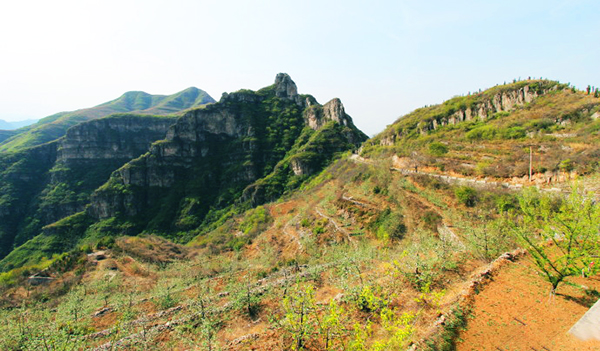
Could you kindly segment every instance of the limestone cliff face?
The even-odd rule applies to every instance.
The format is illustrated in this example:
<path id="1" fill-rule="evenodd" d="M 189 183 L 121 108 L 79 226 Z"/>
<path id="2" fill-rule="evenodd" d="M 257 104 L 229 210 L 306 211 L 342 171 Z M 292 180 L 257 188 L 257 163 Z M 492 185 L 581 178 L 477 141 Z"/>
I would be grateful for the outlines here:
<path id="1" fill-rule="evenodd" d="M 509 112 L 517 108 L 525 105 L 533 101 L 537 98 L 552 91 L 559 89 L 559 84 L 549 81 L 529 81 L 517 83 L 517 87 L 505 86 L 490 89 L 490 91 L 480 94 L 471 95 L 467 97 L 457 99 L 464 99 L 466 103 L 460 104 L 458 108 L 453 108 L 450 114 L 443 110 L 446 104 L 425 108 L 423 109 L 438 109 L 433 118 L 422 119 L 412 127 L 422 134 L 425 134 L 442 126 L 449 125 L 454 125 L 462 122 L 476 120 L 484 120 L 496 113 L 501 112 Z M 409 130 L 399 127 L 397 132 L 384 132 L 377 138 L 380 145 L 385 146 L 390 146 L 394 145 L 397 139 L 403 137 L 403 133 Z M 452 99 L 447 102 L 454 104 L 456 99 Z"/>
<path id="2" fill-rule="evenodd" d="M 188 229 L 182 223 L 199 224 L 208 212 L 246 200 L 254 204 L 270 200 L 282 192 L 286 182 L 294 176 L 305 176 L 319 171 L 335 152 L 346 150 L 365 140 L 366 136 L 354 127 L 351 119 L 345 112 L 340 100 L 335 99 L 321 107 L 312 96 L 298 94 L 296 85 L 287 74 L 279 73 L 274 84 L 258 91 L 243 90 L 223 95 L 218 103 L 188 112 L 169 128 L 165 139 L 152 145 L 148 153 L 118 169 L 106 185 L 94 193 L 88 212 L 95 218 L 121 217 L 134 218 L 155 218 L 156 226 L 163 228 L 169 225 Z M 306 151 L 306 145 L 312 145 L 310 136 L 316 133 L 332 133 L 317 143 L 322 148 Z M 252 188 L 258 191 L 243 191 L 258 181 L 261 185 Z M 260 181 L 265 177 L 277 180 L 276 184 Z M 301 156 L 292 158 L 288 153 L 293 149 Z"/>
<path id="3" fill-rule="evenodd" d="M 306 122 L 311 129 L 317 130 L 330 121 L 332 121 L 345 126 L 352 125 L 352 118 L 346 114 L 344 107 L 340 99 L 336 98 L 322 106 L 318 105 L 310 105 L 306 110 L 304 115 Z"/>
<path id="4" fill-rule="evenodd" d="M 93 190 L 108 180 L 111 173 L 129 161 L 145 153 L 153 142 L 164 138 L 168 129 L 177 119 L 169 117 L 149 116 L 130 114 L 118 114 L 79 124 L 69 129 L 64 137 L 58 141 L 58 149 L 56 163 L 50 173 L 49 182 L 41 194 L 41 201 L 35 216 L 41 224 L 48 224 L 67 216 L 84 210 L 89 201 L 89 196 Z"/>
<path id="5" fill-rule="evenodd" d="M 489 116 L 498 112 L 507 112 L 532 101 L 539 96 L 548 92 L 549 90 L 537 91 L 529 86 L 525 86 L 517 90 L 503 92 L 495 95 L 489 100 L 479 103 L 472 107 L 468 107 L 457 111 L 452 115 L 438 119 L 434 119 L 419 126 L 422 134 L 430 130 L 434 130 L 441 126 L 449 124 L 456 124 L 465 121 L 469 121 L 475 119 L 485 120 Z M 555 90 L 556 86 L 555 87 L 551 90 Z"/>
<path id="6" fill-rule="evenodd" d="M 164 137 L 169 126 L 175 122 L 175 118 L 148 116 L 129 114 L 119 114 L 82 123 L 69 129 L 64 137 L 54 142 L 21 151 L 15 161 L 22 161 L 6 167 L 8 172 L 1 172 L 0 183 L 6 185 L 6 189 L 18 190 L 13 194 L 4 194 L 0 190 L 0 196 L 8 195 L 18 201 L 0 204 L 0 221 L 7 225 L 6 230 L 0 229 L 0 238 L 5 232 L 10 232 L 6 244 L 9 248 L 14 244 L 18 245 L 38 234 L 43 226 L 83 210 L 89 202 L 91 192 L 108 180 L 111 173 L 130 160 L 146 152 L 153 142 Z M 19 172 L 10 172 L 11 167 Z M 22 164 L 23 160 L 31 161 L 31 166 L 28 161 Z"/>
<path id="7" fill-rule="evenodd" d="M 99 119 L 77 125 L 68 130 L 65 137 L 60 141 L 59 146 L 58 160 L 64 162 L 93 161 L 107 159 L 124 159 L 129 160 L 137 157 L 147 151 L 151 143 L 164 137 L 169 127 L 175 122 L 175 118 L 126 115 L 116 115 L 108 118 Z"/>

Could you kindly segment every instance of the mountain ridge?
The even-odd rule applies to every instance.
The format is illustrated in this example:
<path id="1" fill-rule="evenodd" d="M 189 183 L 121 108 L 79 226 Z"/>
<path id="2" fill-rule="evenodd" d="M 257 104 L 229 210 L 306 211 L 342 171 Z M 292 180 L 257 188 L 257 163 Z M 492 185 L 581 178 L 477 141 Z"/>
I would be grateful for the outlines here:
<path id="1" fill-rule="evenodd" d="M 74 215 L 74 221 L 111 223 L 90 236 L 102 236 L 103 231 L 137 233 L 149 230 L 171 237 L 184 230 L 188 239 L 201 233 L 203 227 L 209 227 L 215 219 L 228 213 L 274 200 L 285 192 L 295 188 L 328 164 L 337 153 L 356 148 L 367 137 L 352 124 L 339 99 L 335 99 L 321 107 L 311 95 L 298 95 L 296 85 L 287 74 L 278 74 L 274 84 L 255 92 L 246 90 L 225 94 L 218 103 L 192 109 L 174 120 L 166 132 L 165 139 L 153 143 L 145 153 L 140 153 L 113 173 L 106 183 L 93 192 L 90 204 L 84 211 Z M 80 151 L 83 139 L 75 143 L 70 141 L 59 148 L 59 156 L 69 154 L 82 161 L 87 151 Z M 61 225 L 49 225 L 45 231 L 54 233 L 49 236 L 59 238 Z M 52 174 L 54 180 L 64 167 L 58 162 Z M 111 116 L 80 124 L 84 126 L 100 123 Z M 67 134 L 67 141 L 73 138 L 78 127 L 72 127 Z M 53 197 L 62 202 L 57 196 L 65 196 L 64 188 L 54 188 L 62 190 Z M 49 250 L 42 250 L 48 255 L 57 249 L 55 245 Z M 75 241 L 64 245 L 67 250 Z M 62 213 L 69 215 L 75 212 L 70 210 Z M 85 236 L 83 232 L 79 232 L 79 238 Z M 27 238 L 35 232 L 28 231 Z M 12 261 L 9 254 L 7 262 Z"/>
<path id="2" fill-rule="evenodd" d="M 13 130 L 17 129 L 33 124 L 37 122 L 37 120 L 33 119 L 22 120 L 18 121 L 7 121 L 0 119 L 0 130 L 6 131 L 7 130 Z M 2 139 L 0 139 L 1 143 Z"/>
<path id="3" fill-rule="evenodd" d="M 67 112 L 61 112 L 41 119 L 35 124 L 18 129 L 16 134 L 0 142 L 0 152 L 14 151 L 21 150 L 27 147 L 38 145 L 57 139 L 65 134 L 68 128 L 82 122 L 106 116 L 115 113 L 122 113 L 129 112 L 143 114 L 163 115 L 176 113 L 184 110 L 216 101 L 205 92 L 197 88 L 189 88 L 172 95 L 153 95 L 139 91 L 126 92 L 118 98 L 94 107 Z"/>

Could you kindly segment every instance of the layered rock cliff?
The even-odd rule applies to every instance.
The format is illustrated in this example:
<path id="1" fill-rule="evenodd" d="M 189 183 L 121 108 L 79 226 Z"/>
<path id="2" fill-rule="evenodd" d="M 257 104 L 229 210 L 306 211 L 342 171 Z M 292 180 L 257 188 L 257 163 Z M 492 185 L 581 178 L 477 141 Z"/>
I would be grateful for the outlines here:
<path id="1" fill-rule="evenodd" d="M 141 230 L 145 228 L 168 231 L 189 229 L 200 226 L 210 214 L 235 204 L 246 203 L 254 205 L 275 199 L 287 190 L 296 186 L 305 178 L 320 171 L 336 153 L 357 147 L 367 137 L 352 124 L 339 99 L 335 99 L 321 107 L 312 96 L 298 94 L 296 85 L 287 74 L 278 74 L 273 85 L 258 91 L 243 90 L 223 95 L 220 101 L 203 109 L 190 111 L 182 117 L 169 129 L 165 140 L 155 143 L 146 155 L 130 162 L 112 175 L 111 180 L 94 194 L 89 212 L 94 217 L 100 219 L 115 217 L 135 219 Z"/>
<path id="2" fill-rule="evenodd" d="M 130 160 L 139 156 L 147 151 L 151 143 L 164 137 L 169 126 L 175 122 L 175 118 L 158 116 L 147 116 L 128 114 L 118 114 L 80 124 L 69 129 L 64 137 L 54 142 L 16 152 L 0 156 L 0 161 L 3 165 L 0 175 L 0 198 L 6 201 L 0 201 L 0 257 L 4 256 L 14 245 L 18 246 L 39 233 L 43 226 L 75 213 L 83 210 L 88 202 L 90 193 L 107 180 L 112 172 Z"/>

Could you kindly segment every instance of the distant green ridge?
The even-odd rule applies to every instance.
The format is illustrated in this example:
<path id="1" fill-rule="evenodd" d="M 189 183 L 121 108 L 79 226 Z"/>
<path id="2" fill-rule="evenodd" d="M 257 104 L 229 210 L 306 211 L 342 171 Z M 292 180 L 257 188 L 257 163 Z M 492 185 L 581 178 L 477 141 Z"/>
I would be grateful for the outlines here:
<path id="1" fill-rule="evenodd" d="M 189 88 L 172 95 L 153 95 L 139 91 L 128 92 L 116 99 L 91 108 L 82 109 L 70 112 L 62 112 L 43 118 L 35 124 L 17 130 L 16 134 L 3 139 L 0 133 L 0 152 L 18 151 L 26 148 L 43 144 L 57 139 L 65 135 L 67 129 L 79 123 L 103 117 L 115 113 L 134 112 L 140 114 L 165 115 L 177 113 L 188 109 L 215 102 L 213 98 L 202 90 L 195 88 Z"/>

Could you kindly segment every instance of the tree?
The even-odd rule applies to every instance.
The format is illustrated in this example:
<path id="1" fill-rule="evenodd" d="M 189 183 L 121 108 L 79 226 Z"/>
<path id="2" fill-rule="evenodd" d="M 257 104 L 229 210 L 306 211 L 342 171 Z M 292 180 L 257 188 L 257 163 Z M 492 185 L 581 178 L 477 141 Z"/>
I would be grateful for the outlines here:
<path id="1" fill-rule="evenodd" d="M 519 200 L 522 213 L 521 218 L 513 222 L 512 231 L 520 242 L 526 248 L 544 277 L 552 286 L 552 293 L 555 294 L 557 288 L 567 277 L 579 275 L 594 274 L 598 268 L 594 263 L 600 250 L 600 205 L 595 203 L 592 196 L 584 194 L 580 188 L 573 186 L 571 195 L 560 202 L 548 196 L 543 196 L 534 188 L 526 189 Z"/>
<path id="2" fill-rule="evenodd" d="M 315 331 L 315 321 L 311 316 L 316 312 L 316 304 L 314 287 L 311 285 L 296 285 L 291 293 L 284 297 L 282 305 L 284 311 L 284 315 L 282 319 L 281 324 L 286 332 L 291 337 L 292 341 L 290 345 L 292 350 L 300 350 L 305 349 L 306 340 L 311 338 L 311 334 Z"/>

